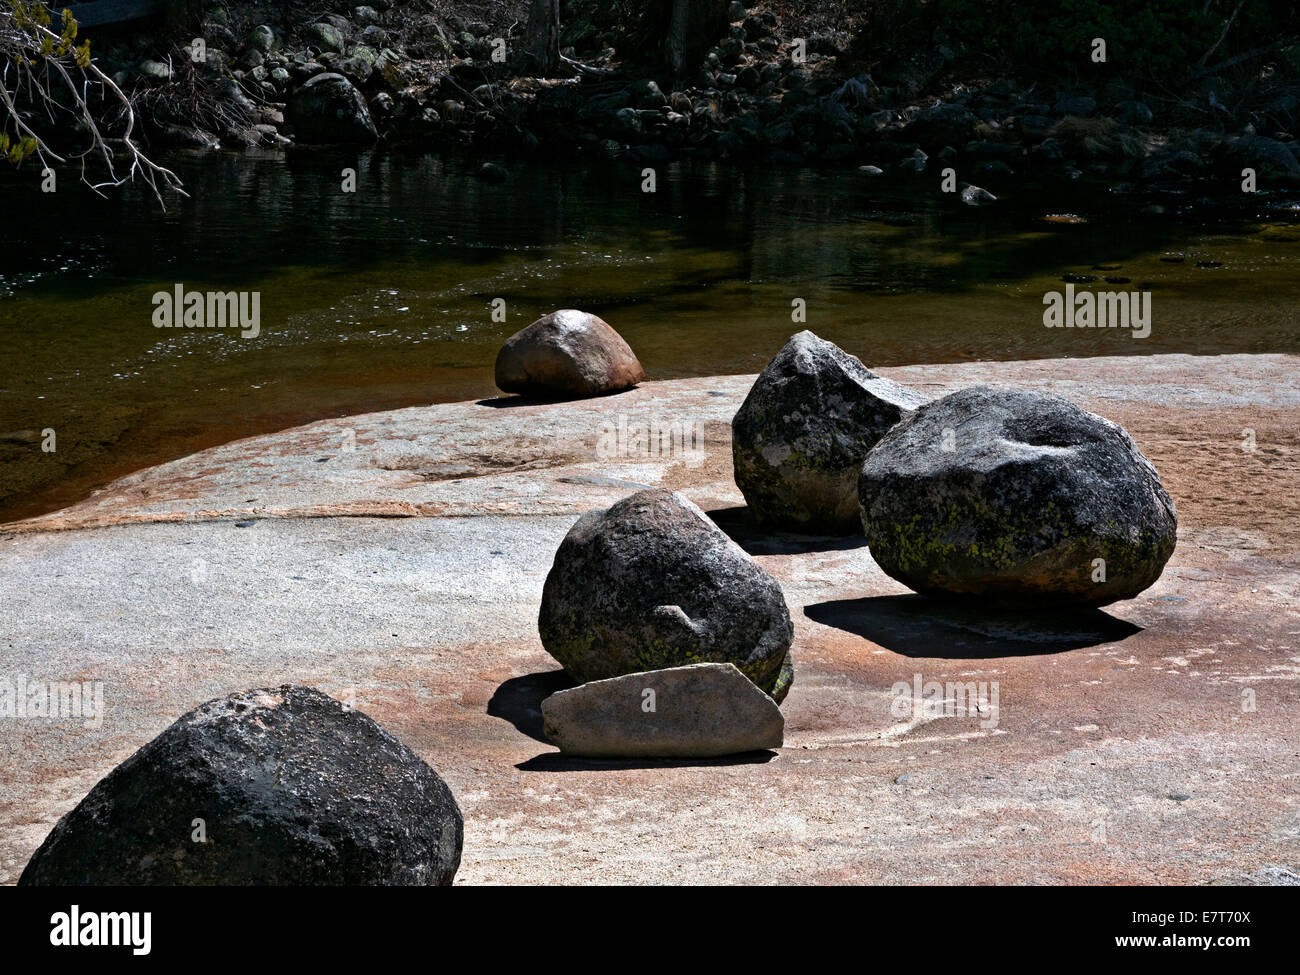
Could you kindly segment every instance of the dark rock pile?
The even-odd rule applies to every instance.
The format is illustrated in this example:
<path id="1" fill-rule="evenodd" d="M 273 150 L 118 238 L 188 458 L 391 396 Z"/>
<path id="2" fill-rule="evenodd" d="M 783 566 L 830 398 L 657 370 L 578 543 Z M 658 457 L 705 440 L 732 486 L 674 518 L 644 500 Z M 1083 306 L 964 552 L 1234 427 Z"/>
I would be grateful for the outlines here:
<path id="1" fill-rule="evenodd" d="M 604 511 L 583 515 L 563 539 L 545 583 L 538 625 L 543 646 L 582 686 L 554 694 L 543 703 L 546 733 L 563 751 L 585 756 L 670 758 L 716 756 L 781 746 L 784 723 L 778 707 L 794 680 L 790 648 L 794 631 L 780 585 L 690 501 L 678 494 L 656 489 L 640 491 Z"/>
<path id="2" fill-rule="evenodd" d="M 180 66 L 152 49 L 147 39 L 108 49 L 102 62 L 121 85 L 168 88 L 190 70 L 220 108 L 196 119 L 185 98 L 158 98 L 147 114 L 161 138 L 194 146 L 302 143 L 378 139 L 421 146 L 458 145 L 513 155 L 599 150 L 605 156 L 651 165 L 676 157 L 748 159 L 799 165 L 853 165 L 902 180 L 934 179 L 951 167 L 959 181 L 951 199 L 986 206 L 1030 176 L 1048 179 L 1104 178 L 1121 186 L 1179 187 L 1194 177 L 1237 178 L 1246 166 L 1267 182 L 1300 184 L 1295 128 L 1300 122 L 1300 87 L 1282 84 L 1242 93 L 1221 77 L 1208 77 L 1177 98 L 1114 80 L 1089 87 L 1023 85 L 1006 78 L 953 82 L 939 69 L 925 82 L 883 76 L 879 84 L 846 35 L 825 33 L 802 37 L 762 4 L 732 9 L 733 20 L 696 66 L 679 76 L 651 76 L 607 51 L 592 64 L 564 60 L 555 79 L 522 76 L 523 26 L 506 21 L 493 25 L 451 14 L 409 16 L 382 0 L 306 23 L 246 26 L 224 7 L 210 8 L 200 30 L 207 52 L 198 64 Z M 1225 106 L 1250 104 L 1234 115 Z"/>
<path id="3" fill-rule="evenodd" d="M 781 700 L 790 683 L 787 656 L 794 632 L 780 585 L 690 501 L 676 493 L 656 489 L 637 492 L 604 511 L 586 513 L 574 524 L 560 546 L 545 584 L 539 617 L 539 631 L 544 648 L 578 681 L 585 682 L 700 662 L 732 663 L 759 688 Z"/>

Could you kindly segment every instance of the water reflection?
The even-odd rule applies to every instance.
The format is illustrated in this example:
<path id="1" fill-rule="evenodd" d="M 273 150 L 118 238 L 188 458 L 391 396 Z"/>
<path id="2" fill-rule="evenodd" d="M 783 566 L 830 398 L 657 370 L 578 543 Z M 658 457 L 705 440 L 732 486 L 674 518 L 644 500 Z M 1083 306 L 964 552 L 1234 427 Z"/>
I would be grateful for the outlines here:
<path id="1" fill-rule="evenodd" d="M 1294 226 L 1262 224 L 1240 213 L 1230 220 L 1144 216 L 1135 201 L 1090 188 L 1035 190 L 990 209 L 962 208 L 920 184 L 905 193 L 858 172 L 730 168 L 711 163 L 677 163 L 659 168 L 656 193 L 642 193 L 640 165 L 511 164 L 511 180 L 497 186 L 474 179 L 472 163 L 452 157 L 294 152 L 192 155 L 171 160 L 191 194 L 164 213 L 135 189 L 102 201 L 77 188 L 67 172 L 56 195 L 37 194 L 31 172 L 0 176 L 6 242 L 0 266 L 0 518 L 27 514 L 75 499 L 111 476 L 210 444 L 323 416 L 490 395 L 492 358 L 504 337 L 555 307 L 580 306 L 604 315 L 629 339 L 653 378 L 757 370 L 795 329 L 790 303 L 807 302 L 807 326 L 873 364 L 1165 352 L 1296 351 L 1297 234 Z M 1097 276 L 1094 265 L 1117 266 L 1130 287 L 1154 292 L 1152 337 L 1042 328 L 1042 298 L 1067 272 Z M 152 328 L 150 297 L 179 283 L 197 290 L 258 290 L 263 297 L 260 337 Z M 6 432 L 58 429 L 58 455 L 41 455 Z M 1083 224 L 1047 224 L 1043 213 L 1081 212 Z M 506 299 L 507 322 L 490 320 L 492 299 Z M 345 168 L 357 171 L 356 193 L 341 191 Z"/>

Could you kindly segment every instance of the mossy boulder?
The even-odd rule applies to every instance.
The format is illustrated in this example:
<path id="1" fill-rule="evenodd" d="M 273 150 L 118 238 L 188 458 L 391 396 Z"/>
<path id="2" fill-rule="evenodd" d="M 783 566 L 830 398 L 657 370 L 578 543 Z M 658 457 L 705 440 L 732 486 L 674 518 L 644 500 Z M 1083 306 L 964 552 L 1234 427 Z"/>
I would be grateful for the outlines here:
<path id="1" fill-rule="evenodd" d="M 264 54 L 268 54 L 277 49 L 279 45 L 274 30 L 268 25 L 259 25 L 251 30 L 247 36 L 246 43 L 248 47 L 258 50 Z"/>
<path id="2" fill-rule="evenodd" d="M 346 42 L 342 30 L 334 25 L 322 22 L 308 25 L 299 33 L 303 43 L 315 47 L 323 52 L 343 53 Z"/>
<path id="3" fill-rule="evenodd" d="M 857 481 L 863 459 L 880 438 L 902 418 L 926 401 L 925 396 L 871 373 L 857 358 L 806 330 L 793 336 L 760 374 L 733 421 L 733 460 L 736 482 L 759 523 L 800 533 L 845 535 L 859 532 Z"/>
<path id="4" fill-rule="evenodd" d="M 862 522 L 872 556 L 886 573 L 922 594 L 976 597 L 1006 604 L 1054 604 L 1100 605 L 1135 596 L 1157 581 L 1176 544 L 1176 511 L 1154 468 L 1120 426 L 1056 396 L 979 386 L 965 389 L 921 407 L 884 436 L 865 459 L 859 481 Z"/>
<path id="5" fill-rule="evenodd" d="M 580 683 L 696 663 L 732 663 L 765 693 L 784 696 L 792 677 L 787 656 L 794 633 L 781 586 L 689 500 L 676 493 L 653 489 L 631 495 L 605 511 L 589 512 L 577 521 L 561 543 L 545 583 L 539 617 L 539 632 L 544 648 Z"/>

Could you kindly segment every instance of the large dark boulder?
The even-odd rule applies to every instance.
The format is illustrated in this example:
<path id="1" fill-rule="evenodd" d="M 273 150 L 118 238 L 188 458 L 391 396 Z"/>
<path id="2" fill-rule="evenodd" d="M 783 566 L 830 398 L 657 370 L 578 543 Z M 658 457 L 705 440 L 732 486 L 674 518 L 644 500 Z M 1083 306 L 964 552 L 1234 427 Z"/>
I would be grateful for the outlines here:
<path id="1" fill-rule="evenodd" d="M 882 438 L 863 463 L 859 484 L 863 525 L 872 556 L 886 573 L 920 593 L 974 596 L 1005 603 L 1038 606 L 1053 603 L 1100 605 L 1137 595 L 1156 581 L 1175 547 L 1176 509 L 1153 467 L 1121 427 L 1056 396 L 982 387 L 967 388 L 921 407 Z"/>
<path id="2" fill-rule="evenodd" d="M 731 663 L 762 689 L 779 700 L 788 688 L 791 672 L 782 673 L 794 632 L 780 585 L 686 497 L 654 488 L 633 494 L 604 511 L 586 513 L 574 524 L 559 547 L 544 586 L 538 627 L 543 646 L 580 683 L 701 662 Z"/>
<path id="3" fill-rule="evenodd" d="M 294 91 L 289 102 L 289 115 L 297 141 L 304 143 L 326 144 L 341 143 L 369 143 L 377 140 L 377 132 L 363 96 L 344 75 L 327 71 L 314 76 Z"/>
<path id="4" fill-rule="evenodd" d="M 450 789 L 425 762 L 368 717 L 313 689 L 289 685 L 236 694 L 207 703 L 186 714 L 107 775 L 73 810 L 60 820 L 26 866 L 20 885 L 450 885 L 460 863 L 463 819 Z"/>
<path id="5" fill-rule="evenodd" d="M 736 482 L 759 523 L 802 533 L 849 534 L 860 531 L 857 484 L 861 464 L 869 451 L 888 430 L 927 398 L 868 371 L 857 358 L 806 330 L 792 337 L 758 377 L 733 421 L 733 460 Z"/>
<path id="6" fill-rule="evenodd" d="M 620 391 L 633 387 L 646 378 L 637 358 L 623 338 L 601 318 L 579 310 L 563 309 L 545 316 L 509 338 L 500 350 L 495 365 L 495 383 L 504 391 L 539 397 L 585 397 Z"/>

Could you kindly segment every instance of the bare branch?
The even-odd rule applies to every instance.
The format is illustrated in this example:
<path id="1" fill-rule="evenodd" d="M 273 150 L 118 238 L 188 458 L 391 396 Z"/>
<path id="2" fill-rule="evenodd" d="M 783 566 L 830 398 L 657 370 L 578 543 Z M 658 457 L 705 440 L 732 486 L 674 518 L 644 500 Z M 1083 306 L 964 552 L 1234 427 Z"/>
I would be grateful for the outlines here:
<path id="1" fill-rule="evenodd" d="M 80 161 L 82 182 L 101 195 L 104 188 L 120 186 L 140 176 L 165 210 L 164 189 L 185 195 L 175 173 L 149 159 L 133 139 L 135 116 L 131 99 L 90 59 L 88 40 L 74 46 L 77 28 L 70 16 L 64 16 L 62 33 L 49 30 L 50 16 L 41 0 L 0 0 L 0 54 L 5 68 L 0 76 L 0 154 L 16 165 L 32 155 L 45 164 L 52 160 L 61 163 L 68 161 L 51 147 L 49 140 L 80 128 L 88 134 L 88 146 L 68 156 Z M 121 108 L 123 133 L 111 141 L 102 127 L 103 109 L 98 114 L 91 104 L 90 95 L 95 91 Z M 87 171 L 87 159 L 94 157 L 108 178 L 93 183 Z M 29 121 L 35 115 L 43 115 L 50 131 L 43 134 Z M 120 153 L 129 164 L 120 176 L 116 162 Z M 65 127 L 58 123 L 69 116 Z M 8 134 L 11 128 L 18 141 Z"/>

